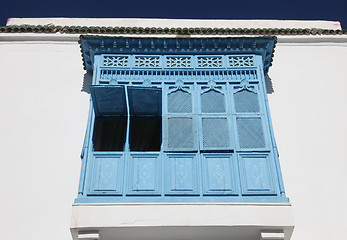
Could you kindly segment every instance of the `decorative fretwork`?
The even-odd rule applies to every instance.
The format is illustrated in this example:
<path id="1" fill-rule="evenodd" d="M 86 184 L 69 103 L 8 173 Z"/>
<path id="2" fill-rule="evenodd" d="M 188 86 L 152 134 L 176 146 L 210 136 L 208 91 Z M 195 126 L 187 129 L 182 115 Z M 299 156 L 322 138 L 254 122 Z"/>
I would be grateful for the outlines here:
<path id="1" fill-rule="evenodd" d="M 191 58 L 189 57 L 167 57 L 166 60 L 167 67 L 172 68 L 187 68 L 192 67 L 191 60 Z"/>
<path id="2" fill-rule="evenodd" d="M 253 56 L 229 56 L 229 61 L 230 67 L 250 67 L 255 66 L 254 64 L 254 60 Z"/>
<path id="3" fill-rule="evenodd" d="M 103 62 L 103 66 L 120 67 L 127 67 L 129 63 L 129 57 L 123 56 L 105 56 Z"/>
<path id="4" fill-rule="evenodd" d="M 198 57 L 197 60 L 198 65 L 197 67 L 201 68 L 205 67 L 206 68 L 218 68 L 222 67 L 222 57 Z"/>
<path id="5" fill-rule="evenodd" d="M 135 67 L 153 68 L 156 68 L 160 67 L 160 57 L 135 57 Z"/>
<path id="6" fill-rule="evenodd" d="M 178 80 L 185 82 L 192 82 L 190 81 L 205 83 L 212 80 L 216 82 L 239 82 L 243 79 L 248 79 L 248 81 L 258 81 L 258 78 L 256 70 L 250 70 L 246 69 L 238 70 L 197 70 L 190 71 L 186 70 L 173 71 L 167 70 L 133 70 L 128 70 L 124 69 L 112 70 L 106 69 L 100 71 L 99 84 L 110 84 L 110 82 L 115 81 L 120 84 L 122 81 L 136 83 L 142 83 L 147 80 L 153 82 L 163 81 L 163 80 L 174 83 Z"/>

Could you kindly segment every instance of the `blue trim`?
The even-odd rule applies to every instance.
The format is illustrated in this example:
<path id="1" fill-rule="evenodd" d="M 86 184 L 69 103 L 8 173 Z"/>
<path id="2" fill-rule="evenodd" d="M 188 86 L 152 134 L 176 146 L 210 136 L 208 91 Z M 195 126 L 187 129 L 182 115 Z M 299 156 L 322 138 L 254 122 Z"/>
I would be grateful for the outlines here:
<path id="1" fill-rule="evenodd" d="M 226 55 L 231 54 L 235 55 L 246 54 L 251 54 L 260 55 L 262 58 L 264 73 L 266 73 L 270 66 L 275 44 L 275 40 L 273 37 L 265 38 L 267 37 L 229 38 L 134 38 L 112 37 L 89 37 L 81 39 L 82 54 L 83 54 L 86 69 L 89 74 L 92 74 L 95 56 L 103 54 L 159 54 L 163 55 L 167 54 L 172 55 L 190 55 L 199 54 L 212 55 L 221 54 Z"/>

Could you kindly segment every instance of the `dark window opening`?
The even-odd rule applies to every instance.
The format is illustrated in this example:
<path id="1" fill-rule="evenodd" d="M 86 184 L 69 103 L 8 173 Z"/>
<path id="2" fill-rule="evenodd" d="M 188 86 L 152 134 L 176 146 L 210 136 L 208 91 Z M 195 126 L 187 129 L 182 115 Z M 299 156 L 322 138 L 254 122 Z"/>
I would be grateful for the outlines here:
<path id="1" fill-rule="evenodd" d="M 160 151 L 161 146 L 161 142 L 162 136 L 161 137 L 162 123 L 162 117 L 130 117 L 130 151 Z"/>
<path id="2" fill-rule="evenodd" d="M 127 119 L 126 117 L 107 117 L 97 116 L 95 120 L 94 128 L 93 143 L 94 147 L 94 151 L 124 151 L 124 147 L 126 139 Z"/>

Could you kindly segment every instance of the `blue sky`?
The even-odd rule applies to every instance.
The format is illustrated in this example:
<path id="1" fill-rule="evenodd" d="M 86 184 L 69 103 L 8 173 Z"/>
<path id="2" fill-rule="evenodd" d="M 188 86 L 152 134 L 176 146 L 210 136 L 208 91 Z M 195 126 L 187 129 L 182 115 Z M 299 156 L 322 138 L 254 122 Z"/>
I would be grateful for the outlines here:
<path id="1" fill-rule="evenodd" d="M 96 17 L 115 18 L 119 17 L 170 18 L 227 19 L 268 19 L 311 20 L 329 20 L 340 21 L 343 29 L 347 29 L 347 0 L 312 1 L 298 0 L 280 0 L 276 1 L 272 0 L 267 1 L 263 0 L 240 0 L 236 1 L 232 0 L 214 0 L 206 1 L 202 0 L 198 1 L 194 0 L 134 0 L 94 1 L 88 0 L 82 1 L 78 0 L 42 1 L 8 0 L 0 4 L 0 25 L 5 26 L 7 18 L 14 17 Z"/>

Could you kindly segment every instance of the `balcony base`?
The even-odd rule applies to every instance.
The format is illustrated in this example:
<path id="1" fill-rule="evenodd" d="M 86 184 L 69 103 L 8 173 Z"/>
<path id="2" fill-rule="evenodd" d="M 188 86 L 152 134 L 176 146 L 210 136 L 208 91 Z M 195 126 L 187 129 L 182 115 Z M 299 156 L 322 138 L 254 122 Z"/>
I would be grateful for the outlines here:
<path id="1" fill-rule="evenodd" d="M 84 236 L 97 233 L 100 240 L 112 240 L 116 239 L 123 240 L 209 240 L 213 239 L 220 240 L 260 240 L 263 236 L 272 235 L 283 236 L 283 240 L 289 240 L 292 234 L 294 227 L 291 206 L 289 203 L 140 203 L 79 203 L 72 206 L 72 213 L 71 232 L 74 240 L 83 239 Z"/>

